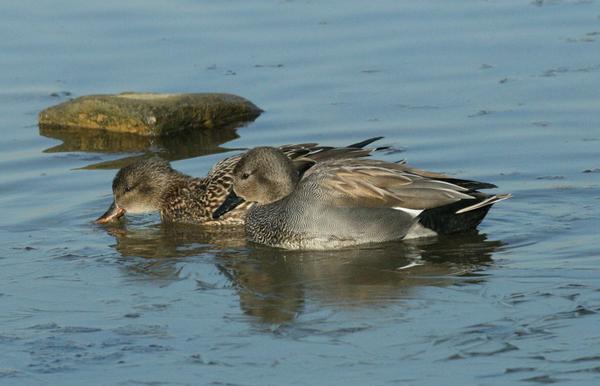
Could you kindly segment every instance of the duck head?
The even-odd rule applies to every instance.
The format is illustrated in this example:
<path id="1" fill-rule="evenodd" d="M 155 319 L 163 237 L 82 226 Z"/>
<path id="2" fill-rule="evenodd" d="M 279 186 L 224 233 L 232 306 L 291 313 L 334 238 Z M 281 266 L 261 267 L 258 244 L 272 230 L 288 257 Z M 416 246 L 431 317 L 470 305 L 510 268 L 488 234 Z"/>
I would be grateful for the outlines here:
<path id="1" fill-rule="evenodd" d="M 268 204 L 284 198 L 292 192 L 300 179 L 298 171 L 291 160 L 281 150 L 271 147 L 258 147 L 250 150 L 242 156 L 233 171 L 233 190 L 213 215 L 215 219 L 232 210 L 244 201 L 256 203 L 260 205 Z"/>
<path id="2" fill-rule="evenodd" d="M 244 154 L 236 166 L 233 172 L 233 189 L 237 196 L 249 202 L 255 202 L 259 204 L 267 204 L 281 199 L 288 195 L 293 191 L 299 180 L 298 173 L 290 159 L 282 152 L 278 149 L 271 147 L 257 147 Z"/>
<path id="3" fill-rule="evenodd" d="M 161 196 L 168 186 L 170 177 L 175 173 L 168 162 L 157 157 L 138 161 L 119 170 L 114 179 L 112 184 L 113 196 L 113 202 L 107 211 L 95 221 L 98 223 L 106 223 L 118 219 L 128 212 L 136 214 L 154 212 L 160 209 Z"/>

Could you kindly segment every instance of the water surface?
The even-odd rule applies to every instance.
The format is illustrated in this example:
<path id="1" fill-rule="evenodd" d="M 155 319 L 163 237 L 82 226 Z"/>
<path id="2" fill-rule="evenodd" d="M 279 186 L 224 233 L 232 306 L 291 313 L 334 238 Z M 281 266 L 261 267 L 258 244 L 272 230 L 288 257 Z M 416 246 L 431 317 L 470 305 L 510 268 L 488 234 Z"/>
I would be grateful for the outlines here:
<path id="1" fill-rule="evenodd" d="M 600 8 L 597 1 L 456 1 L 452 2 L 270 1 L 106 1 L 94 4 L 65 0 L 44 4 L 27 0 L 4 4 L 0 19 L 0 208 L 0 384 L 275 384 L 447 384 L 451 373 L 453 384 L 597 384 L 600 377 L 600 246 L 597 233 L 600 228 Z M 382 135 L 381 143 L 398 151 L 377 154 L 385 160 L 406 159 L 415 166 L 494 183 L 515 197 L 494 207 L 476 234 L 328 252 L 287 252 L 247 244 L 239 230 L 213 231 L 197 227 L 161 225 L 157 216 L 130 217 L 119 225 L 99 226 L 92 222 L 110 204 L 110 183 L 118 167 L 154 151 L 188 174 L 203 175 L 220 158 L 252 146 L 314 141 L 336 146 Z M 98 133 L 40 132 L 36 115 L 41 109 L 79 95 L 124 91 L 185 92 L 231 92 L 250 99 L 267 112 L 246 127 L 157 141 Z"/>

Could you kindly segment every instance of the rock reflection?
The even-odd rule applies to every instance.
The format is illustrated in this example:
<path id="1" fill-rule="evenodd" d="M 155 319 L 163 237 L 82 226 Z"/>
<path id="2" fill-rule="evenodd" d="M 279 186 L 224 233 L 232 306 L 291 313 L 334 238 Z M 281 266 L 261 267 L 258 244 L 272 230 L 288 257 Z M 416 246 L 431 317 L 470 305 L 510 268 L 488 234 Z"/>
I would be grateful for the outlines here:
<path id="1" fill-rule="evenodd" d="M 193 130 L 182 132 L 172 136 L 156 137 L 148 137 L 125 133 L 118 133 L 102 130 L 76 129 L 72 128 L 68 129 L 41 125 L 39 131 L 41 135 L 63 141 L 62 144 L 43 150 L 47 153 L 80 151 L 85 152 L 116 153 L 158 153 L 163 158 L 170 160 L 176 160 L 223 152 L 229 150 L 218 146 L 226 142 L 239 138 L 235 128 L 240 125 L 211 130 Z M 118 169 L 143 156 L 124 157 L 123 159 L 98 163 L 84 167 L 84 169 Z"/>
<path id="2" fill-rule="evenodd" d="M 123 224 L 105 228 L 116 240 L 115 248 L 122 257 L 143 257 L 127 264 L 129 273 L 174 280 L 180 279 L 181 260 L 176 258 L 207 255 L 227 281 L 237 288 L 242 311 L 263 323 L 284 323 L 292 321 L 303 312 L 306 301 L 346 308 L 372 306 L 412 296 L 415 288 L 479 282 L 485 279 L 485 275 L 474 273 L 492 263 L 492 255 L 504 244 L 500 241 L 488 240 L 485 234 L 473 233 L 441 238 L 389 243 L 360 248 L 332 251 L 289 251 L 247 244 L 242 227 L 216 228 L 161 223 L 153 226 L 134 227 Z M 193 264 L 188 260 L 186 271 L 194 270 Z"/>

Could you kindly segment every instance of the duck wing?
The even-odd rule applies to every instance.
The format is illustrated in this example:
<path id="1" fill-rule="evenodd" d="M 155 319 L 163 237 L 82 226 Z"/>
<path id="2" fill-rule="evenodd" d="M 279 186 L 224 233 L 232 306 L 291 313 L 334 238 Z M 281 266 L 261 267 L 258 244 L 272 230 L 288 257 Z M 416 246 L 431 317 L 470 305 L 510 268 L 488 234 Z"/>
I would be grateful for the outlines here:
<path id="1" fill-rule="evenodd" d="M 430 172 L 410 167 L 402 163 L 393 163 L 382 161 L 366 159 L 339 159 L 320 163 L 307 171 L 300 184 L 317 184 L 324 200 L 330 205 L 337 207 L 390 208 L 407 211 L 418 215 L 421 211 L 454 203 L 463 200 L 475 200 L 475 196 L 468 193 L 473 192 L 469 187 L 447 181 L 448 177 L 442 174 Z"/>
<path id="2" fill-rule="evenodd" d="M 338 147 L 328 146 L 324 146 L 314 143 L 289 144 L 280 146 L 279 149 L 288 157 L 294 161 L 294 165 L 303 172 L 318 162 L 334 159 L 351 158 L 358 158 L 367 156 L 375 150 L 385 149 L 385 147 L 371 148 L 364 147 L 384 137 L 374 137 L 363 141 L 346 146 Z M 239 154 L 223 159 L 213 166 L 208 174 L 209 177 L 214 176 L 218 182 L 224 175 L 231 175 L 235 167 L 243 154 Z M 309 164 L 308 167 L 303 164 Z"/>
<path id="3" fill-rule="evenodd" d="M 341 147 L 323 146 L 313 143 L 286 145 L 279 147 L 282 152 L 292 160 L 294 165 L 300 176 L 301 176 L 310 168 L 316 164 L 323 161 L 337 159 L 360 158 L 370 155 L 373 151 L 378 150 L 385 149 L 385 147 L 371 148 L 364 147 L 384 137 L 374 137 L 360 142 Z"/>

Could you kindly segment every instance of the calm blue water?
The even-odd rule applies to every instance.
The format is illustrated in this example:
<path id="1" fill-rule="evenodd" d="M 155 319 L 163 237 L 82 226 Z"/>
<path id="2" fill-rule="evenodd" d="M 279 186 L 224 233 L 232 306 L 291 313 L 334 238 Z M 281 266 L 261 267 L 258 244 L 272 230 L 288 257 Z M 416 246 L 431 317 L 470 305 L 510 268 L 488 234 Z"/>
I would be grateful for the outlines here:
<path id="1" fill-rule="evenodd" d="M 598 1 L 383 1 L 371 4 L 360 1 L 105 1 L 97 3 L 64 0 L 42 3 L 27 0 L 3 3 L 0 18 L 0 338 L 0 384 L 120 385 L 139 384 L 217 384 L 250 385 L 313 384 L 381 385 L 386 384 L 598 384 L 600 377 L 600 10 Z M 381 134 L 381 143 L 402 151 L 378 155 L 389 160 L 404 158 L 415 166 L 494 183 L 515 197 L 494 207 L 477 234 L 411 243 L 396 243 L 348 251 L 290 253 L 246 244 L 242 233 L 160 225 L 158 216 L 130 217 L 118 226 L 100 227 L 92 222 L 109 205 L 111 180 L 121 159 L 138 156 L 149 149 L 171 159 L 178 170 L 203 176 L 218 159 L 246 147 L 312 141 L 340 146 Z M 213 133 L 185 143 L 144 142 L 114 138 L 104 146 L 79 137 L 39 135 L 37 112 L 74 96 L 125 91 L 184 92 L 231 92 L 248 98 L 266 111 L 253 123 L 234 132 Z"/>

